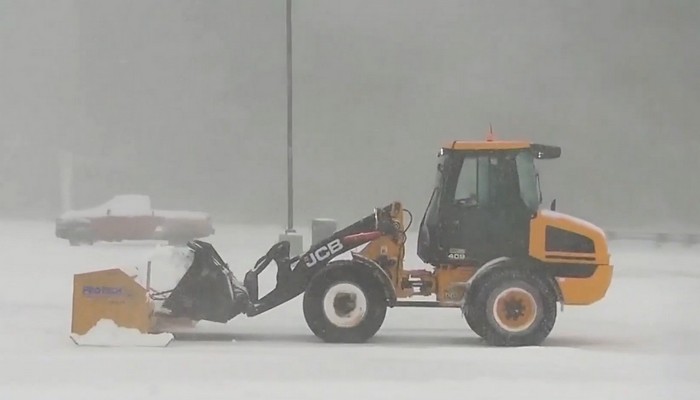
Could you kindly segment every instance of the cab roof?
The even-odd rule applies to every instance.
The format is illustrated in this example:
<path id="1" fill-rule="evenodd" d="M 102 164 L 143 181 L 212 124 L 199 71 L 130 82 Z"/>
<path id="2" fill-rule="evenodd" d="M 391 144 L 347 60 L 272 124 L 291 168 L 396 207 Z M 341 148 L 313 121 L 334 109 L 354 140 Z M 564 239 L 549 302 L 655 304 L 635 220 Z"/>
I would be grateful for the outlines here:
<path id="1" fill-rule="evenodd" d="M 520 149 L 531 148 L 531 143 L 524 141 L 508 141 L 496 140 L 488 141 L 490 140 L 478 141 L 464 141 L 457 140 L 444 144 L 443 149 L 460 150 L 499 150 Z"/>
<path id="2" fill-rule="evenodd" d="M 559 158 L 561 154 L 561 148 L 557 146 L 534 143 L 523 141 L 483 140 L 485 141 L 464 141 L 457 140 L 447 143 L 441 147 L 445 150 L 477 151 L 530 149 L 537 159 L 550 159 Z"/>

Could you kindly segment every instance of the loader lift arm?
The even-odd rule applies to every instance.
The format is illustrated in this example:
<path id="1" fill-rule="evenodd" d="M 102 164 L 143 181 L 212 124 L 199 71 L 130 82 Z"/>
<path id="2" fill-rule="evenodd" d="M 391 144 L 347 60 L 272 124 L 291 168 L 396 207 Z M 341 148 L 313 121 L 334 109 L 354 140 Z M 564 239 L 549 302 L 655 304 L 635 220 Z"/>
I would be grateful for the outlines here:
<path id="1" fill-rule="evenodd" d="M 244 285 L 248 293 L 250 304 L 245 314 L 249 316 L 255 316 L 278 306 L 296 297 L 304 292 L 312 278 L 328 264 L 333 258 L 384 235 L 390 235 L 398 233 L 398 227 L 394 224 L 390 214 L 392 205 L 381 208 L 376 208 L 374 213 L 336 232 L 329 237 L 312 245 L 309 250 L 297 257 L 289 258 L 289 242 L 284 241 L 274 244 L 265 255 L 258 259 L 254 266 L 246 275 L 244 279 Z M 258 298 L 258 276 L 274 261 L 277 266 L 277 280 L 276 287 L 262 298 Z"/>

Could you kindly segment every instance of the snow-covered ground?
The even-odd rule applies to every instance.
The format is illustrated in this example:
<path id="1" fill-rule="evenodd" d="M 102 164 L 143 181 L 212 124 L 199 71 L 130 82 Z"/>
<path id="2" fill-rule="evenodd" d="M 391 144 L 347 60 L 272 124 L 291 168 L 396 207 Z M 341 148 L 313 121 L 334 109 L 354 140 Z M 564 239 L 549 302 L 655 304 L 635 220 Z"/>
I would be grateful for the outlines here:
<path id="1" fill-rule="evenodd" d="M 482 344 L 455 309 L 391 309 L 378 335 L 369 343 L 357 345 L 324 344 L 315 338 L 305 325 L 299 298 L 255 318 L 237 317 L 224 327 L 204 324 L 201 329 L 227 329 L 236 340 L 224 342 L 174 342 L 165 348 L 111 348 L 77 347 L 69 340 L 72 281 L 73 273 L 118 266 L 142 266 L 159 242 L 100 244 L 88 247 L 73 247 L 53 236 L 53 223 L 5 221 L 0 222 L 0 285 L 0 399 L 384 399 L 462 398 L 467 399 L 700 399 L 700 249 L 671 245 L 656 249 L 653 244 L 613 242 L 612 250 L 615 273 L 609 295 L 594 306 L 564 309 L 549 339 L 540 347 L 495 349 Z M 217 235 L 208 238 L 240 278 L 277 239 L 280 227 L 217 226 Z M 415 236 L 410 237 L 407 264 L 423 268 L 415 255 Z M 266 271 L 264 290 L 271 287 L 274 271 Z"/>

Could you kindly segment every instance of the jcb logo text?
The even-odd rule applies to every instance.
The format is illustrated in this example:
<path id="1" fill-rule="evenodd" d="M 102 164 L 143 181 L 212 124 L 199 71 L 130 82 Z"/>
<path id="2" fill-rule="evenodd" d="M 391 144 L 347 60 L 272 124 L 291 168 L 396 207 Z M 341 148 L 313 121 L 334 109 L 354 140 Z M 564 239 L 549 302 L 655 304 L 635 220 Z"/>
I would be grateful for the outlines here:
<path id="1" fill-rule="evenodd" d="M 332 240 L 333 241 L 309 254 L 306 260 L 307 267 L 311 267 L 325 260 L 338 253 L 344 247 L 339 239 Z"/>

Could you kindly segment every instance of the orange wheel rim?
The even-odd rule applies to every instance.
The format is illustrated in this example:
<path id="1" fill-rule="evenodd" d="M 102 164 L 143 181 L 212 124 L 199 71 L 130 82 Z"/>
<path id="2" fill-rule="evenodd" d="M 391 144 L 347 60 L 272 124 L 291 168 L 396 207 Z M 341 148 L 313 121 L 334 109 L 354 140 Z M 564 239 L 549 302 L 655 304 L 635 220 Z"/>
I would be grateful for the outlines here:
<path id="1" fill-rule="evenodd" d="M 518 288 L 508 288 L 500 293 L 496 298 L 493 305 L 493 315 L 496 322 L 502 329 L 511 332 L 519 332 L 528 329 L 533 323 L 537 315 L 537 304 L 533 295 L 524 289 Z"/>

